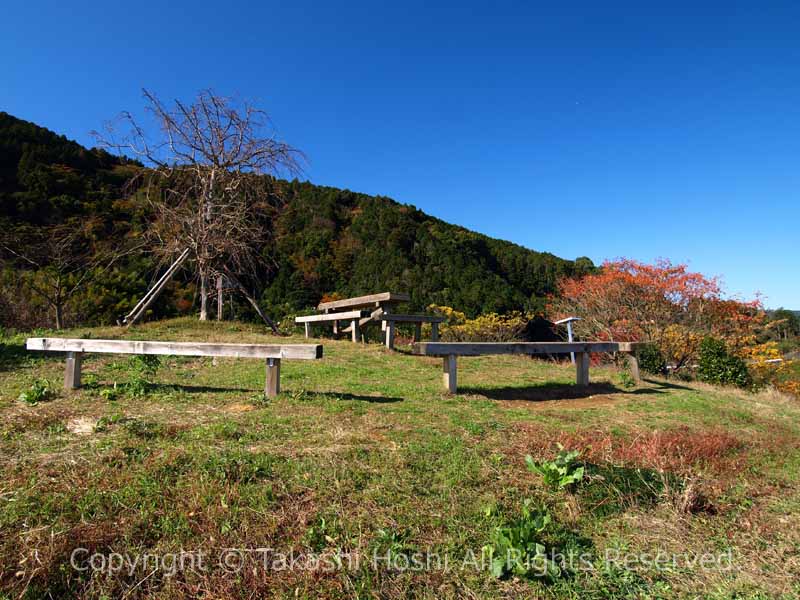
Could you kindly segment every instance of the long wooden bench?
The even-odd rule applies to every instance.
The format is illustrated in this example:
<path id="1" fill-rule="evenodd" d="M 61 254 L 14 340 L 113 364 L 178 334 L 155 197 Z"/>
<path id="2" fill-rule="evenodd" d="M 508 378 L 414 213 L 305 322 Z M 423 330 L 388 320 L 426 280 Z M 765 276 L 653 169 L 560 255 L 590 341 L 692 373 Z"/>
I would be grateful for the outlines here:
<path id="1" fill-rule="evenodd" d="M 266 372 L 265 395 L 274 398 L 280 391 L 280 368 L 281 360 L 311 360 L 323 358 L 323 346 L 318 344 L 246 344 L 144 341 L 56 338 L 28 338 L 26 344 L 27 350 L 67 353 L 64 386 L 67 390 L 77 388 L 81 386 L 81 364 L 84 353 L 101 353 L 147 355 L 203 356 L 220 357 L 254 358 L 266 360 Z"/>
<path id="2" fill-rule="evenodd" d="M 331 322 L 334 324 L 334 332 L 338 333 L 339 327 L 339 323 L 343 321 L 350 322 L 350 330 L 352 334 L 352 341 L 357 343 L 360 339 L 360 334 L 361 320 L 365 318 L 369 319 L 371 314 L 369 311 L 361 310 L 353 310 L 353 311 L 330 313 L 318 315 L 312 315 L 296 317 L 294 322 L 304 324 L 305 330 L 305 336 L 308 340 L 310 336 L 310 327 L 312 323 Z"/>
<path id="3" fill-rule="evenodd" d="M 624 352 L 628 355 L 633 377 L 638 381 L 639 375 L 637 351 L 641 344 L 613 342 L 525 342 L 503 343 L 440 342 L 423 342 L 414 344 L 412 350 L 415 355 L 443 357 L 443 380 L 445 389 L 450 393 L 455 394 L 457 390 L 457 356 L 477 356 L 499 354 L 545 355 L 574 353 L 576 360 L 576 385 L 585 386 L 589 384 L 590 353 Z"/>

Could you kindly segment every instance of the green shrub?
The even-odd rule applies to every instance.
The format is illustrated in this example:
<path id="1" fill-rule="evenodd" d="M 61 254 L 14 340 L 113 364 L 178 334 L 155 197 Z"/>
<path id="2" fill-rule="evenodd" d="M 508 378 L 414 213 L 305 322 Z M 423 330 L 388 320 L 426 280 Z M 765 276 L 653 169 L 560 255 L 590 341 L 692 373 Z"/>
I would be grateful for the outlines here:
<path id="1" fill-rule="evenodd" d="M 161 360 L 159 356 L 155 355 L 135 355 L 129 358 L 129 368 L 132 372 L 147 378 L 154 376 L 161 364 Z"/>
<path id="2" fill-rule="evenodd" d="M 53 393 L 49 382 L 44 379 L 36 379 L 27 390 L 23 391 L 19 396 L 18 399 L 22 402 L 33 405 L 49 399 Z"/>
<path id="3" fill-rule="evenodd" d="M 636 382 L 632 375 L 629 371 L 623 370 L 618 373 L 618 379 L 621 386 L 626 389 L 634 388 L 636 386 Z"/>
<path id="4" fill-rule="evenodd" d="M 537 462 L 530 455 L 526 456 L 526 464 L 531 471 L 538 473 L 542 476 L 545 483 L 553 489 L 562 489 L 579 482 L 583 479 L 584 473 L 584 466 L 579 466 L 577 462 L 580 452 L 576 450 L 569 451 L 559 444 L 559 452 L 554 460 Z"/>
<path id="5" fill-rule="evenodd" d="M 117 400 L 119 396 L 120 390 L 115 383 L 112 387 L 104 387 L 99 391 L 99 395 L 105 400 L 112 402 Z"/>
<path id="6" fill-rule="evenodd" d="M 281 335 L 290 336 L 298 333 L 299 329 L 298 325 L 295 322 L 295 317 L 299 315 L 292 313 L 282 318 L 277 322 L 277 326 L 278 330 Z"/>
<path id="7" fill-rule="evenodd" d="M 706 337 L 700 345 L 697 373 L 698 379 L 707 383 L 727 385 L 735 385 L 743 388 L 751 386 L 752 380 L 746 364 L 740 357 L 730 354 L 724 342 L 711 337 Z"/>
<path id="8" fill-rule="evenodd" d="M 124 428 L 132 435 L 141 439 L 150 440 L 160 437 L 164 432 L 164 428 L 161 424 L 151 421 L 136 419 L 129 419 L 124 422 Z"/>
<path id="9" fill-rule="evenodd" d="M 126 386 L 126 390 L 130 396 L 139 397 L 147 395 L 152 385 L 152 380 L 161 364 L 160 356 L 152 355 L 134 355 L 129 360 L 128 365 L 128 369 L 130 373 L 130 378 Z"/>
<path id="10" fill-rule="evenodd" d="M 638 353 L 639 366 L 642 371 L 656 375 L 666 375 L 667 371 L 667 366 L 665 358 L 660 349 L 654 345 L 645 345 Z"/>
<path id="11" fill-rule="evenodd" d="M 538 577 L 556 580 L 561 574 L 561 568 L 548 556 L 546 546 L 540 541 L 552 519 L 545 509 L 531 510 L 531 500 L 525 500 L 520 518 L 509 525 L 495 528 L 490 541 L 483 549 L 483 553 L 490 561 L 492 574 L 498 578 L 510 575 L 521 577 Z"/>
<path id="12" fill-rule="evenodd" d="M 474 341 L 508 342 L 522 339 L 523 333 L 532 316 L 516 311 L 503 315 L 492 312 L 480 315 L 474 319 L 467 319 L 465 314 L 455 310 L 450 307 L 432 304 L 427 307 L 429 311 L 444 317 L 446 321 L 440 326 L 442 340 L 459 342 Z"/>

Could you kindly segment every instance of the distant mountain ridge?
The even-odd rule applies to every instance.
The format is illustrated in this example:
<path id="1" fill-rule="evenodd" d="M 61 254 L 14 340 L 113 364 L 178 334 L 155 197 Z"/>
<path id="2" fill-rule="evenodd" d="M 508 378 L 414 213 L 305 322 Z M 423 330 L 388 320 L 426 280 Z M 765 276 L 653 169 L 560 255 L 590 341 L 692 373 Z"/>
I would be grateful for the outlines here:
<path id="1" fill-rule="evenodd" d="M 546 297 L 555 293 L 558 278 L 588 272 L 595 267 L 588 258 L 568 260 L 489 237 L 427 215 L 414 207 L 386 198 L 292 180 L 285 185 L 286 205 L 274 223 L 274 247 L 264 248 L 264 271 L 261 275 L 261 302 L 275 315 L 290 314 L 315 305 L 323 295 L 337 293 L 343 296 L 389 290 L 410 292 L 412 309 L 423 309 L 430 303 L 452 306 L 471 315 L 491 311 L 534 310 L 542 307 Z M 139 165 L 97 149 L 88 149 L 43 127 L 0 112 L 0 217 L 12 227 L 24 224 L 43 226 L 73 218 L 98 218 L 107 224 L 108 235 L 136 235 L 147 223 L 149 216 L 141 202 L 123 195 L 122 185 Z M 82 321 L 108 321 L 144 292 L 156 268 L 149 256 L 142 256 L 118 267 L 114 281 L 105 282 L 105 296 L 113 298 L 112 309 L 104 299 L 81 300 L 95 306 L 80 310 Z M 193 282 L 188 274 L 156 307 L 157 314 L 178 314 L 191 306 Z"/>

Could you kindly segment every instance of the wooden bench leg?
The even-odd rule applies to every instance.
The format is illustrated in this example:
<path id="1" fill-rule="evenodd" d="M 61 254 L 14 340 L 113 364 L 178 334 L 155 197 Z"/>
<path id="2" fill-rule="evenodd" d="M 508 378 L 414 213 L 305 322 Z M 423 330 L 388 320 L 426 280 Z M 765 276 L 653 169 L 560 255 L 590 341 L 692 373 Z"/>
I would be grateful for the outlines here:
<path id="1" fill-rule="evenodd" d="M 339 322 L 334 320 L 333 325 L 333 334 L 334 338 L 338 337 L 339 333 Z"/>
<path id="2" fill-rule="evenodd" d="M 306 322 L 305 324 L 304 322 L 305 330 L 305 337 L 306 339 L 310 338 L 310 323 Z"/>
<path id="3" fill-rule="evenodd" d="M 640 383 L 641 381 L 641 376 L 640 372 L 638 355 L 635 351 L 630 353 L 626 353 L 626 358 L 629 368 L 631 374 L 635 382 Z"/>
<path id="4" fill-rule="evenodd" d="M 64 382 L 64 389 L 75 389 L 81 387 L 81 374 L 82 352 L 67 352 Z"/>
<path id="5" fill-rule="evenodd" d="M 386 322 L 385 340 L 385 344 L 388 349 L 394 349 L 395 333 L 395 322 Z"/>
<path id="6" fill-rule="evenodd" d="M 351 326 L 352 342 L 355 343 L 360 343 L 360 330 L 359 321 L 360 320 L 356 319 L 351 322 Z"/>
<path id="7" fill-rule="evenodd" d="M 431 341 L 435 342 L 439 340 L 439 330 L 438 328 L 439 324 L 434 322 L 435 323 L 431 323 Z"/>
<path id="8" fill-rule="evenodd" d="M 265 395 L 268 398 L 275 398 L 280 392 L 280 359 L 274 358 L 268 358 L 266 361 L 266 372 Z"/>
<path id="9" fill-rule="evenodd" d="M 421 335 L 422 323 L 417 322 L 419 323 L 415 323 L 414 336 L 413 341 L 416 342 L 420 342 L 421 340 Z"/>
<path id="10" fill-rule="evenodd" d="M 443 358 L 443 380 L 444 386 L 448 393 L 455 394 L 457 393 L 457 357 L 454 355 L 449 355 L 444 357 Z"/>
<path id="11" fill-rule="evenodd" d="M 576 353 L 576 381 L 578 386 L 585 386 L 589 385 L 589 373 L 590 355 L 586 352 Z"/>

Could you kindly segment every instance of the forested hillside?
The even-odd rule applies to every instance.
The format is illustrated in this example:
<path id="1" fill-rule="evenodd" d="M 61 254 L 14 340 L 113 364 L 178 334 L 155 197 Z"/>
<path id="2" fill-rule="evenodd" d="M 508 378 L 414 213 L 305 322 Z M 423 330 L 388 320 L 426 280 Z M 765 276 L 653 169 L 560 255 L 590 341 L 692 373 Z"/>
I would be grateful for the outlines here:
<path id="1" fill-rule="evenodd" d="M 274 245 L 260 248 L 264 268 L 251 283 L 266 310 L 276 318 L 314 306 L 323 295 L 337 293 L 344 295 L 388 290 L 409 291 L 414 310 L 432 303 L 452 306 L 469 314 L 541 308 L 543 297 L 554 292 L 558 277 L 593 269 L 590 259 L 567 260 L 481 235 L 429 216 L 413 207 L 384 198 L 295 181 L 283 184 L 285 203 L 272 226 Z M 80 269 L 65 270 L 48 243 L 67 226 L 93 224 L 76 244 L 90 253 L 138 239 L 150 219 L 144 204 L 135 195 L 128 198 L 123 185 L 141 165 L 114 156 L 102 150 L 89 149 L 34 124 L 0 112 L 0 216 L 4 242 L 0 303 L 0 324 L 7 327 L 53 326 L 52 307 L 42 293 L 48 285 L 68 288 L 71 281 L 81 285 L 64 303 L 64 324 L 109 323 L 129 309 L 156 275 L 158 265 L 144 249 L 117 260 L 111 267 L 92 264 L 97 273 L 85 283 L 80 283 Z M 158 317 L 191 312 L 195 302 L 193 273 L 184 272 L 153 308 Z M 25 240 L 36 260 L 14 253 Z M 250 315 L 245 305 L 237 305 L 233 308 L 242 318 Z"/>

